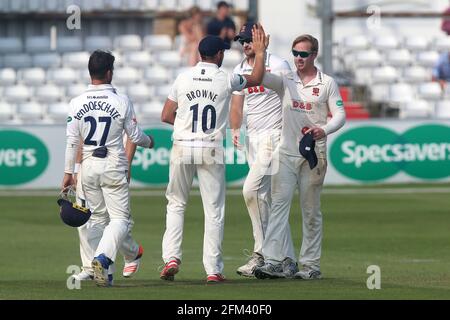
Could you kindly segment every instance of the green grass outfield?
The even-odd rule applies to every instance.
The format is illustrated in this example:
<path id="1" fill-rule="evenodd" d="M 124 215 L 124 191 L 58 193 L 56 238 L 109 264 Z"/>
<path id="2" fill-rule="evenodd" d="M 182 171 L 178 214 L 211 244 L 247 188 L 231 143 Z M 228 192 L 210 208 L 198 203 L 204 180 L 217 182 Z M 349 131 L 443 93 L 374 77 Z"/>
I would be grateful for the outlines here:
<path id="1" fill-rule="evenodd" d="M 158 268 L 161 264 L 161 243 L 165 222 L 165 198 L 161 195 L 131 197 L 135 225 L 132 235 L 146 248 L 141 268 L 135 278 L 126 280 L 120 275 L 123 264 L 119 259 L 113 288 L 97 288 L 93 282 L 82 282 L 82 290 L 67 290 L 66 283 L 68 265 L 80 265 L 77 232 L 60 221 L 55 196 L 24 196 L 12 193 L 0 196 L 0 299 L 221 299 L 450 299 L 450 189 L 448 185 L 414 186 L 408 185 L 386 189 L 378 187 L 359 192 L 354 186 L 347 193 L 345 188 L 327 188 L 322 197 L 322 209 L 324 216 L 324 235 L 322 257 L 322 271 L 325 278 L 319 281 L 283 280 L 262 280 L 242 278 L 235 273 L 235 269 L 247 260 L 241 251 L 245 248 L 251 249 L 253 244 L 250 220 L 246 211 L 242 197 L 236 189 L 227 196 L 224 243 L 223 241 L 226 283 L 206 286 L 202 260 L 203 214 L 200 197 L 194 193 L 191 197 L 185 219 L 185 229 L 181 270 L 173 283 L 159 280 Z M 291 210 L 291 224 L 296 250 L 300 249 L 301 230 L 299 204 L 296 197 Z M 381 269 L 381 290 L 368 290 L 366 286 L 367 275 L 366 270 L 369 265 L 378 265 Z M 444 188 L 439 193 L 428 188 Z"/>

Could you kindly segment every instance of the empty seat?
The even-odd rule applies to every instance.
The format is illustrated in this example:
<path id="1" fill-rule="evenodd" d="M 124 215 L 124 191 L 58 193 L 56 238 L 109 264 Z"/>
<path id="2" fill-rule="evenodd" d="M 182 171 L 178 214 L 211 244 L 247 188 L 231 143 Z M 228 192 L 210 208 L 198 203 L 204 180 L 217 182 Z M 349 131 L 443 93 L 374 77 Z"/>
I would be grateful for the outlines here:
<path id="1" fill-rule="evenodd" d="M 3 68 L 5 69 L 0 69 L 0 86 L 6 86 L 13 85 L 16 81 L 16 73 L 14 69 L 10 68 Z"/>
<path id="2" fill-rule="evenodd" d="M 197 6 L 201 7 L 199 8 L 205 11 L 211 11 L 215 9 L 215 3 L 214 3 L 210 0 L 197 0 Z"/>
<path id="3" fill-rule="evenodd" d="M 23 83 L 28 85 L 32 85 L 36 86 L 37 85 L 41 85 L 45 83 L 46 77 L 44 69 L 40 68 L 27 68 L 29 69 L 25 69 L 21 70 L 20 74 L 20 78 Z"/>
<path id="4" fill-rule="evenodd" d="M 195 5 L 195 0 L 182 0 L 184 1 L 179 1 L 178 6 L 178 10 L 181 11 L 186 11 L 188 10 Z M 154 2 L 156 1 L 154 0 L 149 0 Z"/>
<path id="5" fill-rule="evenodd" d="M 389 97 L 389 85 L 385 84 L 374 84 L 369 87 L 370 89 L 370 100 L 374 102 L 387 102 Z"/>
<path id="6" fill-rule="evenodd" d="M 23 48 L 21 39 L 19 38 L 12 37 L 8 38 L 0 38 L 0 54 L 13 53 L 17 53 L 22 52 Z"/>
<path id="7" fill-rule="evenodd" d="M 87 85 L 81 84 L 74 84 L 66 87 L 66 92 L 65 96 L 69 99 L 70 99 L 74 98 L 83 93 L 87 90 Z"/>
<path id="8" fill-rule="evenodd" d="M 417 54 L 417 58 L 416 59 L 417 63 L 425 67 L 432 67 L 435 65 L 439 58 L 439 53 L 435 51 L 425 51 Z"/>
<path id="9" fill-rule="evenodd" d="M 129 67 L 125 67 L 123 68 L 119 68 L 115 69 L 114 74 L 113 81 L 115 84 L 122 85 L 129 85 L 136 82 L 140 80 L 141 76 L 137 69 Z"/>
<path id="10" fill-rule="evenodd" d="M 150 87 L 144 84 L 140 83 L 140 84 L 129 86 L 127 89 L 127 93 L 133 103 L 136 103 L 147 102 L 151 100 L 153 93 L 152 87 Z"/>
<path id="11" fill-rule="evenodd" d="M 133 67 L 137 67 L 142 68 L 151 65 L 153 60 L 152 57 L 149 52 L 145 51 L 139 51 L 137 52 L 130 52 L 125 54 L 125 60 L 127 65 Z"/>
<path id="12" fill-rule="evenodd" d="M 242 61 L 243 57 L 241 52 L 237 50 L 225 50 L 223 62 L 222 64 L 224 68 L 230 67 L 234 67 Z"/>
<path id="13" fill-rule="evenodd" d="M 373 83 L 382 83 L 389 84 L 395 82 L 398 78 L 399 77 L 398 73 L 396 69 L 390 66 L 384 66 L 386 67 L 382 67 L 374 69 L 372 73 L 372 77 Z"/>
<path id="14" fill-rule="evenodd" d="M 61 58 L 59 54 L 57 53 L 47 53 L 45 54 L 39 54 L 33 55 L 32 59 L 32 63 L 34 67 L 49 68 L 55 67 L 59 67 L 61 64 Z"/>
<path id="15" fill-rule="evenodd" d="M 354 70 L 354 80 L 355 84 L 359 85 L 363 85 L 363 86 L 371 84 L 372 80 L 372 68 L 358 68 Z"/>
<path id="16" fill-rule="evenodd" d="M 43 106 L 40 104 L 36 102 L 28 102 L 26 103 L 22 103 L 18 104 L 17 109 L 17 115 L 20 120 L 27 122 L 35 121 L 39 121 L 42 119 L 43 113 Z"/>
<path id="17" fill-rule="evenodd" d="M 450 100 L 441 100 L 436 102 L 434 113 L 434 116 L 438 118 L 444 118 L 449 119 L 450 117 Z"/>
<path id="18" fill-rule="evenodd" d="M 405 49 L 401 49 L 397 50 L 393 50 L 388 52 L 387 55 L 387 61 L 391 66 L 402 67 L 409 65 L 412 61 L 412 57 L 409 51 Z"/>
<path id="19" fill-rule="evenodd" d="M 74 70 L 70 68 L 60 68 L 56 69 L 48 70 L 47 75 L 47 79 L 57 85 L 67 85 L 75 83 L 79 78 L 79 74 Z"/>
<path id="20" fill-rule="evenodd" d="M 173 69 L 172 76 L 173 79 L 176 79 L 178 76 L 179 75 L 191 69 L 193 67 L 184 66 L 186 67 L 182 67 L 175 69 Z"/>
<path id="21" fill-rule="evenodd" d="M 343 39 L 341 45 L 343 50 L 346 51 L 365 50 L 369 48 L 370 44 L 369 39 L 368 41 L 367 36 L 363 35 L 351 35 L 353 36 L 348 36 Z"/>
<path id="22" fill-rule="evenodd" d="M 442 95 L 442 90 L 440 84 L 437 82 L 429 82 L 425 83 L 419 84 L 417 92 L 418 92 L 419 97 L 430 100 L 437 100 L 441 99 Z"/>
<path id="23" fill-rule="evenodd" d="M 67 117 L 69 109 L 69 104 L 65 102 L 59 102 L 57 103 L 53 103 L 49 105 L 48 104 L 47 112 L 46 117 L 47 115 L 47 120 L 49 120 L 54 123 L 61 124 L 65 124 L 66 122 Z"/>
<path id="24" fill-rule="evenodd" d="M 115 68 L 124 66 L 124 65 L 125 60 L 122 54 L 117 51 L 112 51 L 112 55 L 115 57 L 114 66 L 117 67 Z"/>
<path id="25" fill-rule="evenodd" d="M 123 51 L 137 51 L 141 50 L 142 46 L 142 42 L 140 36 L 136 35 L 123 35 L 115 38 L 115 42 L 114 45 L 116 49 Z"/>
<path id="26" fill-rule="evenodd" d="M 103 50 L 112 50 L 113 46 L 110 37 L 106 36 L 88 36 L 90 37 L 86 37 L 85 42 L 84 50 L 89 51 L 87 52 L 92 52 L 98 49 Z"/>
<path id="27" fill-rule="evenodd" d="M 126 3 L 125 1 L 124 8 L 127 10 L 135 11 L 142 10 L 142 5 L 141 0 L 128 0 Z M 165 2 L 166 2 L 166 0 L 162 1 Z"/>
<path id="28" fill-rule="evenodd" d="M 82 6 L 83 10 L 88 11 L 100 10 L 104 9 L 104 5 L 105 5 L 103 0 L 83 0 Z"/>
<path id="29" fill-rule="evenodd" d="M 88 64 L 90 56 L 88 52 L 81 51 L 83 52 L 77 52 L 65 53 L 63 56 L 62 61 L 63 65 L 67 67 L 83 69 L 88 67 Z"/>
<path id="30" fill-rule="evenodd" d="M 7 54 L 9 55 L 5 55 L 3 59 L 3 63 L 4 67 L 19 68 L 30 68 L 32 65 L 32 60 L 30 55 L 26 54 Z"/>
<path id="31" fill-rule="evenodd" d="M 403 74 L 403 78 L 405 82 L 412 83 L 418 83 L 427 81 L 431 80 L 431 72 L 428 71 L 424 68 L 419 66 L 415 66 L 413 67 L 409 67 L 404 69 Z"/>
<path id="32" fill-rule="evenodd" d="M 5 87 L 3 93 L 3 98 L 7 101 L 13 103 L 19 103 L 27 101 L 30 97 L 31 96 L 31 92 L 29 88 L 23 85 L 17 85 L 13 86 Z"/>
<path id="33" fill-rule="evenodd" d="M 139 115 L 146 119 L 154 119 L 154 120 L 159 122 L 161 117 L 161 113 L 164 105 L 164 103 L 160 101 L 152 101 L 147 103 L 141 104 L 139 106 Z"/>
<path id="34" fill-rule="evenodd" d="M 155 51 L 170 50 L 172 47 L 172 42 L 171 38 L 167 35 L 148 35 L 144 37 L 144 48 L 147 49 Z"/>
<path id="35" fill-rule="evenodd" d="M 82 83 L 80 84 L 84 84 L 86 85 L 90 83 L 91 82 L 91 78 L 89 72 L 90 71 L 86 68 L 87 69 L 82 69 L 78 71 L 79 77 L 79 81 L 77 81 Z"/>
<path id="36" fill-rule="evenodd" d="M 401 104 L 399 112 L 399 118 L 403 119 L 408 118 L 428 118 L 431 116 L 432 112 L 432 105 L 428 102 L 424 100 L 419 99 L 412 102 L 406 103 Z"/>
<path id="37" fill-rule="evenodd" d="M 51 52 L 50 40 L 50 38 L 46 36 L 33 36 L 31 37 L 27 37 L 25 40 L 25 50 L 29 53 Z"/>
<path id="38" fill-rule="evenodd" d="M 442 52 L 443 51 L 447 52 L 450 51 L 450 38 L 448 37 L 439 37 L 434 40 L 434 49 Z"/>
<path id="39" fill-rule="evenodd" d="M 180 53 L 177 51 L 162 51 L 157 55 L 157 59 L 158 63 L 164 66 L 168 67 L 175 68 L 181 65 L 181 60 Z"/>
<path id="40" fill-rule="evenodd" d="M 245 12 L 249 10 L 249 0 L 234 0 L 233 3 L 234 7 L 236 10 L 240 10 L 245 11 Z"/>
<path id="41" fill-rule="evenodd" d="M 66 37 L 59 37 L 57 40 L 57 50 L 62 53 L 69 52 L 74 52 L 81 51 L 83 48 L 82 41 L 81 37 L 75 36 L 70 36 Z"/>
<path id="42" fill-rule="evenodd" d="M 373 41 L 373 47 L 381 51 L 388 51 L 396 49 L 399 47 L 399 41 L 397 37 L 391 35 L 383 34 L 385 35 L 380 35 L 375 37 Z"/>
<path id="43" fill-rule="evenodd" d="M 160 3 L 158 9 L 160 11 L 173 11 L 177 9 L 177 0 L 163 0 L 165 1 L 160 1 Z"/>
<path id="44" fill-rule="evenodd" d="M 415 93 L 413 88 L 411 85 L 404 83 L 396 83 L 398 84 L 394 84 L 390 85 L 389 90 L 389 101 L 396 103 L 408 102 L 413 100 L 415 97 Z"/>
<path id="45" fill-rule="evenodd" d="M 0 121 L 3 122 L 7 122 L 12 119 L 15 113 L 15 109 L 14 105 L 10 104 L 9 103 L 0 101 Z"/>
<path id="46" fill-rule="evenodd" d="M 416 36 L 409 36 L 405 38 L 404 43 L 404 47 L 412 51 L 420 51 L 427 50 L 428 48 L 429 43 L 428 39 L 422 36 L 414 35 Z"/>
<path id="47" fill-rule="evenodd" d="M 155 98 L 159 100 L 163 100 L 167 99 L 172 87 L 172 85 L 169 84 L 165 85 L 155 86 L 154 93 Z"/>
<path id="48" fill-rule="evenodd" d="M 37 101 L 44 103 L 49 103 L 56 102 L 61 99 L 61 98 L 63 94 L 62 89 L 56 85 L 50 84 L 39 87 L 37 87 L 35 91 L 35 97 Z"/>
<path id="49" fill-rule="evenodd" d="M 354 56 L 354 64 L 355 66 L 368 67 L 373 67 L 378 66 L 381 64 L 382 60 L 381 56 L 378 51 L 374 50 L 365 50 L 367 51 L 363 51 L 357 52 Z"/>
<path id="50" fill-rule="evenodd" d="M 170 78 L 170 74 L 168 70 L 167 69 L 160 66 L 151 66 L 153 67 L 146 68 L 144 72 L 144 79 L 150 84 L 161 84 L 166 83 L 168 82 Z"/>

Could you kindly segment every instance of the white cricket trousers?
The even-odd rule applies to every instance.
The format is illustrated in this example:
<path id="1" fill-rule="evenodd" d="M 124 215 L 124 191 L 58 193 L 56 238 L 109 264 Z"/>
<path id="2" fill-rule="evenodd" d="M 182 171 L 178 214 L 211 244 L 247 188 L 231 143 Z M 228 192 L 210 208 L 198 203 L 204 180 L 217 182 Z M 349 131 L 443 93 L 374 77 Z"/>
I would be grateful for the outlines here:
<path id="1" fill-rule="evenodd" d="M 265 236 L 271 208 L 271 177 L 278 171 L 279 167 L 278 151 L 275 151 L 279 143 L 280 137 L 280 130 L 273 130 L 256 135 L 249 135 L 247 138 L 247 156 L 249 167 L 249 171 L 244 183 L 243 190 L 243 194 L 252 225 L 254 241 L 254 247 L 253 251 L 262 255 L 262 247 Z M 287 236 L 286 241 L 283 245 L 283 253 L 295 261 L 296 259 L 295 251 L 291 237 L 291 232 L 288 223 L 286 232 Z"/>
<path id="2" fill-rule="evenodd" d="M 280 167 L 278 173 L 272 177 L 272 208 L 269 218 L 268 226 L 263 246 L 263 255 L 267 261 L 275 264 L 280 262 L 286 257 L 283 254 L 283 244 L 288 241 L 286 231 L 289 225 L 289 217 L 292 198 L 297 185 L 299 187 L 301 208 L 302 212 L 302 235 L 303 237 L 299 261 L 301 265 L 311 267 L 316 269 L 320 269 L 321 246 L 322 238 L 322 214 L 320 210 L 320 196 L 327 166 L 327 160 L 319 158 L 317 166 L 311 171 L 307 160 L 302 157 L 297 157 L 289 156 L 280 151 Z"/>
<path id="3" fill-rule="evenodd" d="M 165 263 L 175 258 L 182 260 L 182 252 L 181 247 L 183 235 L 184 215 L 190 191 L 195 173 L 197 173 L 204 212 L 203 264 L 207 275 L 223 273 L 222 244 L 224 229 L 225 199 L 225 173 L 223 153 L 223 148 L 197 148 L 181 146 L 174 144 L 171 151 L 171 157 L 169 173 L 169 182 L 166 192 L 167 203 L 166 228 L 162 243 L 162 257 Z"/>
<path id="4" fill-rule="evenodd" d="M 104 231 L 110 220 L 106 207 L 105 205 L 92 215 L 88 222 L 84 225 L 78 228 L 79 239 L 80 243 L 80 255 L 83 269 L 90 274 L 93 274 L 91 265 L 94 255 Z M 134 260 L 138 254 L 139 246 L 137 242 L 132 237 L 130 228 L 123 241 L 119 249 L 119 251 L 124 258 L 124 262 L 130 262 Z M 81 175 L 81 169 L 78 174 L 77 185 L 76 192 L 77 190 L 77 204 L 85 206 L 85 197 L 82 190 Z M 135 224 L 131 218 L 131 220 L 131 227 Z"/>
<path id="5" fill-rule="evenodd" d="M 89 157 L 83 160 L 81 167 L 81 172 L 82 186 L 87 206 L 93 213 L 91 217 L 94 228 L 99 231 L 104 227 L 102 236 L 94 253 L 94 257 L 103 254 L 113 261 L 115 261 L 117 252 L 126 236 L 132 228 L 132 222 L 130 214 L 129 195 L 129 189 L 126 170 L 117 170 L 115 161 L 109 157 L 103 159 L 94 157 Z M 110 221 L 108 223 L 103 216 L 96 217 L 96 212 L 105 213 L 105 208 Z"/>

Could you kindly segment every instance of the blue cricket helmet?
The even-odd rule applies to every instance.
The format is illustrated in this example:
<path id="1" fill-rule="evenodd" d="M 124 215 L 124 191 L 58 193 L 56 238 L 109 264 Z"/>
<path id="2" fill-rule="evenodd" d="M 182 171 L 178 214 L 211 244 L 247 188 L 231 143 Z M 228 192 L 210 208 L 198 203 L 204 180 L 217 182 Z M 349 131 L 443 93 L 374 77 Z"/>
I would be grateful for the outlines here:
<path id="1" fill-rule="evenodd" d="M 60 207 L 60 216 L 63 222 L 67 225 L 74 227 L 79 227 L 85 224 L 89 220 L 91 215 L 91 211 L 87 208 L 79 205 L 69 199 L 68 195 L 70 192 L 74 193 L 73 189 L 69 188 L 67 192 L 65 191 L 62 192 L 57 202 Z"/>

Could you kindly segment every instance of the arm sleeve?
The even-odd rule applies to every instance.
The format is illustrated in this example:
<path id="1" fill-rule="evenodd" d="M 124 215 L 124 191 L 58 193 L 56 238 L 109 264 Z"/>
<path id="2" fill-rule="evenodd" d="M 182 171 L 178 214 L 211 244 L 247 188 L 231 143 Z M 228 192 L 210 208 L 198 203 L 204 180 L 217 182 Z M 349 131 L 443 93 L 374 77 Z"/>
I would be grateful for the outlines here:
<path id="1" fill-rule="evenodd" d="M 339 92 L 339 89 L 337 84 L 334 80 L 330 80 L 332 81 L 329 88 L 328 97 L 328 107 L 332 115 L 332 119 L 324 126 L 322 128 L 325 132 L 326 135 L 330 134 L 337 131 L 339 129 L 345 124 L 346 117 L 343 102 Z"/>
<path id="2" fill-rule="evenodd" d="M 232 92 L 237 91 L 241 91 L 246 87 L 247 81 L 247 80 L 243 75 L 234 73 L 229 76 L 229 85 Z"/>
<path id="3" fill-rule="evenodd" d="M 283 76 L 270 73 L 265 72 L 263 80 L 262 85 L 277 92 L 277 93 L 281 98 L 284 94 L 284 85 Z"/>
<path id="4" fill-rule="evenodd" d="M 283 61 L 275 67 L 272 71 L 273 74 L 280 75 L 284 75 L 292 71 L 291 70 L 289 63 L 285 60 L 281 60 Z"/>
<path id="5" fill-rule="evenodd" d="M 74 167 L 78 150 L 80 143 L 80 137 L 81 135 L 79 129 L 79 122 L 74 116 L 74 111 L 72 100 L 70 103 L 66 131 L 66 136 L 67 141 L 66 143 L 65 158 L 65 162 L 64 173 L 74 174 Z"/>
<path id="6" fill-rule="evenodd" d="M 150 137 L 146 135 L 143 131 L 137 124 L 134 108 L 130 100 L 127 100 L 127 105 L 125 118 L 124 123 L 124 129 L 130 140 L 137 145 L 143 147 L 147 148 L 151 145 L 151 141 Z"/>
<path id="7" fill-rule="evenodd" d="M 244 90 L 239 90 L 241 91 L 236 90 L 231 93 L 234 95 L 238 95 L 242 96 L 246 94 L 245 93 Z M 233 74 L 239 74 L 240 69 L 238 64 L 238 66 L 235 67 L 233 71 Z"/>

